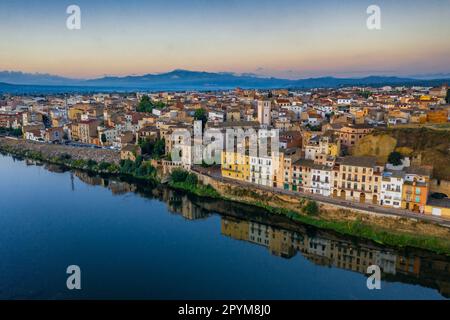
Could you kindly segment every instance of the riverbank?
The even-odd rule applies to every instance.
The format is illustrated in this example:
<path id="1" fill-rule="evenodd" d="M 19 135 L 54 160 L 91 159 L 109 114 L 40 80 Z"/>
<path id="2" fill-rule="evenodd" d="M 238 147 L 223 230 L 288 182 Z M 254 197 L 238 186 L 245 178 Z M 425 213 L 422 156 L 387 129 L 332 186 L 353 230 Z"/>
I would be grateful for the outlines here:
<path id="1" fill-rule="evenodd" d="M 322 204 L 318 206 L 317 212 L 306 210 L 309 201 L 304 198 L 278 194 L 269 191 L 256 188 L 249 189 L 237 186 L 195 173 L 199 179 L 194 183 L 187 183 L 183 181 L 169 181 L 168 186 L 174 189 L 181 190 L 202 197 L 220 199 L 249 205 L 263 209 L 275 215 L 286 216 L 294 222 L 302 223 L 329 230 L 333 230 L 342 234 L 368 239 L 380 244 L 403 248 L 412 247 L 429 250 L 441 254 L 450 255 L 450 229 L 431 223 L 404 218 L 365 214 L 350 210 Z M 57 156 L 53 153 L 44 153 L 34 150 L 27 150 L 22 143 L 11 147 L 11 143 L 1 143 L 5 139 L 0 139 L 0 151 L 26 158 L 61 165 L 71 169 L 76 169 L 91 172 L 95 174 L 108 174 L 128 177 L 139 182 L 160 183 L 157 175 L 138 176 L 132 172 L 124 173 L 119 164 L 104 162 L 98 163 L 94 160 L 77 158 L 73 159 L 71 155 L 62 153 Z M 48 145 L 52 150 L 53 145 Z"/>
<path id="2" fill-rule="evenodd" d="M 434 223 L 407 218 L 378 214 L 361 213 L 356 210 L 346 209 L 323 203 L 318 203 L 318 210 L 310 210 L 310 203 L 316 203 L 300 196 L 291 196 L 257 188 L 248 188 L 229 182 L 220 181 L 210 176 L 203 175 L 197 172 L 199 183 L 193 186 L 179 185 L 172 185 L 172 187 L 200 196 L 204 195 L 201 190 L 206 187 L 215 190 L 214 194 L 205 196 L 250 205 L 263 209 L 275 215 L 285 216 L 295 222 L 311 225 L 319 228 L 336 231 L 342 234 L 364 238 L 380 244 L 401 248 L 412 247 L 429 250 L 441 254 L 450 255 L 450 228 L 444 227 Z"/>
<path id="3" fill-rule="evenodd" d="M 30 142 L 23 140 L 16 140 L 0 137 L 0 152 L 27 159 L 58 165 L 70 169 L 74 169 L 88 172 L 94 174 L 119 176 L 139 182 L 149 182 L 154 184 L 159 183 L 156 172 L 147 161 L 145 165 L 153 170 L 145 170 L 142 174 L 137 168 L 122 167 L 119 153 L 111 150 L 82 148 Z"/>
<path id="4" fill-rule="evenodd" d="M 87 148 L 64 145 L 53 144 L 34 142 L 21 139 L 17 139 L 4 137 L 0 137 L 0 149 L 16 154 L 22 154 L 27 151 L 37 154 L 40 154 L 47 159 L 57 158 L 70 156 L 71 159 L 76 160 L 91 160 L 99 163 L 104 162 L 118 165 L 120 160 L 120 153 L 114 150 L 100 149 Z"/>
<path id="5" fill-rule="evenodd" d="M 431 231 L 429 233 L 417 234 L 418 225 L 426 223 L 420 222 L 412 222 L 411 224 L 405 219 L 395 222 L 391 221 L 387 224 L 392 227 L 382 227 L 383 223 L 392 218 L 378 219 L 374 217 L 369 218 L 361 216 L 357 217 L 349 210 L 339 210 L 332 213 L 339 214 L 339 218 L 330 218 L 330 211 L 326 212 L 321 208 L 320 212 L 315 216 L 310 216 L 301 211 L 304 209 L 294 210 L 268 205 L 261 201 L 249 201 L 239 200 L 233 197 L 229 197 L 223 196 L 222 199 L 259 207 L 273 214 L 285 216 L 294 221 L 314 226 L 323 229 L 332 230 L 345 235 L 360 237 L 366 239 L 371 240 L 379 244 L 402 248 L 413 247 L 432 251 L 441 254 L 450 255 L 450 238 L 446 238 L 444 234 L 449 233 L 445 228 L 431 224 L 425 227 Z M 392 225 L 398 223 L 398 229 Z"/>

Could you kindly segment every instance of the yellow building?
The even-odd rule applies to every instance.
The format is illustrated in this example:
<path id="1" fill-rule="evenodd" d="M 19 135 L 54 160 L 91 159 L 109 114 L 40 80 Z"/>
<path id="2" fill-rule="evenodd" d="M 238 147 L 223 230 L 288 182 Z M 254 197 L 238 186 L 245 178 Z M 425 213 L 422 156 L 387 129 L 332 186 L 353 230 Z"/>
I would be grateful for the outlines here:
<path id="1" fill-rule="evenodd" d="M 379 193 L 381 185 L 381 173 L 383 169 L 383 166 L 378 165 L 376 157 L 362 156 L 358 157 L 354 156 L 349 156 L 343 158 L 340 162 L 338 168 L 334 169 L 333 197 L 340 197 L 344 199 L 364 203 L 370 203 L 377 204 L 379 201 Z"/>
<path id="2" fill-rule="evenodd" d="M 68 109 L 68 116 L 69 120 L 73 121 L 82 119 L 81 118 L 81 115 L 85 113 L 86 108 L 79 105 L 76 105 Z"/>
<path id="3" fill-rule="evenodd" d="M 422 124 L 427 122 L 427 114 L 423 113 L 418 113 L 420 114 L 412 114 L 410 118 L 410 123 Z"/>
<path id="4" fill-rule="evenodd" d="M 221 162 L 222 176 L 228 178 L 234 179 L 242 181 L 248 181 L 250 176 L 250 163 L 249 156 L 246 154 L 235 152 L 222 151 L 221 156 Z"/>
<path id="5" fill-rule="evenodd" d="M 450 201 L 447 197 L 447 199 L 430 199 L 426 205 L 425 208 L 425 214 L 443 217 L 444 218 L 450 218 Z"/>

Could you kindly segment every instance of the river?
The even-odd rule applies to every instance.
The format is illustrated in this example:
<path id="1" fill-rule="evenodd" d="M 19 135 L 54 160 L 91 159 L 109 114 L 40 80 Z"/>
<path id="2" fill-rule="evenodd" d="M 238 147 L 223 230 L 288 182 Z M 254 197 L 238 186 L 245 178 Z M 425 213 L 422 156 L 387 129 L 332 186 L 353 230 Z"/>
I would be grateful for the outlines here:
<path id="1" fill-rule="evenodd" d="M 345 236 L 293 222 L 286 218 L 271 215 L 253 207 L 216 200 L 205 200 L 163 187 L 129 183 L 116 178 L 104 178 L 77 171 L 68 171 L 52 165 L 37 165 L 5 155 L 0 156 L 0 299 L 444 299 L 450 297 L 450 258 L 422 250 L 389 248 L 361 239 Z M 81 290 L 68 290 L 66 286 L 67 275 L 66 270 L 69 265 L 78 265 L 81 271 Z M 381 290 L 368 290 L 366 268 L 374 264 L 381 267 Z"/>

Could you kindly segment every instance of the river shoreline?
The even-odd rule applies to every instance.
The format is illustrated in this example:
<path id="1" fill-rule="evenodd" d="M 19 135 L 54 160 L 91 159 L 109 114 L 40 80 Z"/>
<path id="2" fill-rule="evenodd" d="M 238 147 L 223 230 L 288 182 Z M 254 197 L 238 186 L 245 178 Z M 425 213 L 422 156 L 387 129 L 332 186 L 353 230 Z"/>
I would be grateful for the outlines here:
<path id="1" fill-rule="evenodd" d="M 359 237 L 373 241 L 377 243 L 403 249 L 410 247 L 428 250 L 441 254 L 450 255 L 450 231 L 446 228 L 429 223 L 390 218 L 388 225 L 386 222 L 388 218 L 382 219 L 361 215 L 363 214 L 341 209 L 331 215 L 330 211 L 322 209 L 319 215 L 308 215 L 302 212 L 302 205 L 293 205 L 283 201 L 274 201 L 272 197 L 263 197 L 255 192 L 251 193 L 235 190 L 233 192 L 208 188 L 204 184 L 199 184 L 193 187 L 178 183 L 169 183 L 167 187 L 183 191 L 200 197 L 224 200 L 244 204 L 263 209 L 274 215 L 285 216 L 294 222 L 301 223 L 328 230 L 332 230 L 344 235 Z M 0 151 L 14 156 L 62 166 L 71 169 L 80 170 L 99 175 L 123 177 L 137 183 L 149 183 L 155 185 L 160 184 L 160 180 L 154 177 L 139 177 L 129 174 L 120 173 L 118 165 L 109 163 L 105 169 L 100 169 L 99 164 L 89 165 L 89 160 L 67 158 L 61 157 L 49 157 L 37 151 L 9 147 L 0 141 Z"/>

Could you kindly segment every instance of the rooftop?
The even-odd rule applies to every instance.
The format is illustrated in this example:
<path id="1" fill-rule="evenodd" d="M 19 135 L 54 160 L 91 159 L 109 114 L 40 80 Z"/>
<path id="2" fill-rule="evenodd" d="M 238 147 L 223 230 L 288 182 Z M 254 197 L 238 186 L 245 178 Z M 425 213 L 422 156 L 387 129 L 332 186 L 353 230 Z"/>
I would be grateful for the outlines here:
<path id="1" fill-rule="evenodd" d="M 363 167 L 368 167 L 372 168 L 376 166 L 377 164 L 377 159 L 376 157 L 368 156 L 347 156 L 339 159 L 339 163 L 342 165 L 354 166 Z"/>

